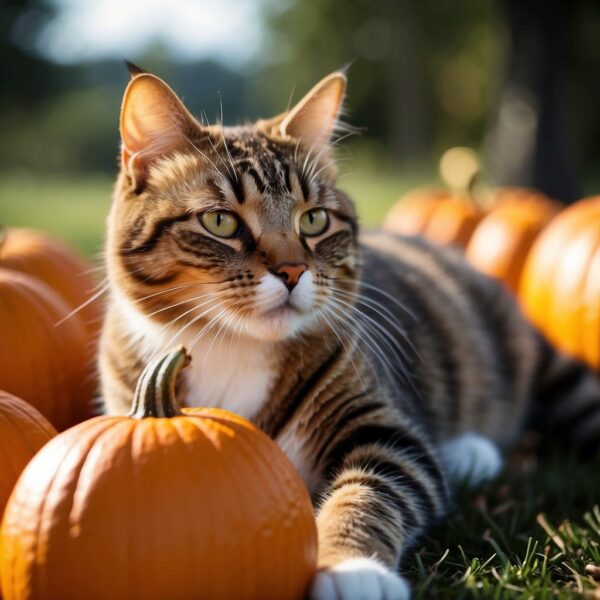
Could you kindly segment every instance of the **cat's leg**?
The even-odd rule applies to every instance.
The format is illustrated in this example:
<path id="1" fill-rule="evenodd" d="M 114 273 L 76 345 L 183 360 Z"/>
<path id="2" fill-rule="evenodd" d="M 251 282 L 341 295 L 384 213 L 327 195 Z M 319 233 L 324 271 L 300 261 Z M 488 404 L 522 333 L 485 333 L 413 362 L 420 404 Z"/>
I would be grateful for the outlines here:
<path id="1" fill-rule="evenodd" d="M 446 468 L 449 478 L 454 482 L 465 481 L 471 485 L 476 486 L 485 481 L 495 478 L 501 470 L 503 465 L 503 460 L 499 449 L 492 441 L 485 437 L 475 433 L 469 432 L 452 439 L 442 444 L 439 450 L 440 460 Z"/>
<path id="2" fill-rule="evenodd" d="M 445 475 L 425 437 L 414 424 L 398 423 L 389 412 L 378 422 L 361 422 L 351 430 L 342 430 L 327 449 L 327 472 L 332 473 L 317 515 L 319 542 L 319 571 L 312 585 L 310 596 L 313 600 L 400 600 L 410 596 L 410 587 L 396 570 L 403 553 L 428 526 L 445 512 L 447 501 Z"/>

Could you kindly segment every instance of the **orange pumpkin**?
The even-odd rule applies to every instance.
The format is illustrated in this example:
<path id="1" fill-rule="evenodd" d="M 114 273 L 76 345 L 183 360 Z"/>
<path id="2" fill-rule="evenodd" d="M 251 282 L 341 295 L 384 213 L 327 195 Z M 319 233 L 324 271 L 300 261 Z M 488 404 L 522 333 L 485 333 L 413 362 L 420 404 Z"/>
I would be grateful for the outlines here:
<path id="1" fill-rule="evenodd" d="M 89 265 L 63 243 L 43 233 L 27 229 L 15 228 L 8 228 L 0 231 L 0 268 L 12 269 L 38 278 L 58 292 L 72 309 L 79 309 L 78 313 L 94 339 L 96 338 L 101 324 L 102 308 L 99 300 L 91 301 L 96 283 L 89 273 Z"/>
<path id="2" fill-rule="evenodd" d="M 552 200 L 547 196 L 538 190 L 531 188 L 506 186 L 494 188 L 490 191 L 487 201 L 488 210 L 493 210 L 502 206 L 513 206 L 527 210 L 531 208 L 535 209 L 541 207 L 553 208 L 556 212 L 562 208 L 562 205 Z"/>
<path id="3" fill-rule="evenodd" d="M 517 293 L 522 270 L 528 253 L 535 239 L 542 230 L 560 210 L 560 206 L 541 195 L 528 194 L 520 190 L 503 190 L 499 194 L 493 208 L 477 226 L 466 248 L 466 258 L 479 270 L 504 282 L 513 292 Z"/>
<path id="4" fill-rule="evenodd" d="M 316 569 L 317 547 L 316 527 L 309 496 L 299 475 L 273 441 L 246 420 L 223 410 L 205 409 L 188 414 L 181 413 L 175 398 L 175 377 L 188 358 L 182 348 L 150 364 L 139 379 L 130 416 L 99 416 L 64 432 L 47 444 L 26 467 L 7 505 L 0 535 L 0 575 L 5 600 L 46 599 L 79 600 L 83 598 L 163 600 L 170 598 L 303 598 Z"/>
<path id="5" fill-rule="evenodd" d="M 526 261 L 522 276 L 519 292 L 525 312 L 553 343 L 566 352 L 587 362 L 596 369 L 600 369 L 600 195 L 577 202 L 566 209 L 554 219 L 536 240 Z"/>
<path id="6" fill-rule="evenodd" d="M 92 415 L 90 401 L 94 384 L 93 370 L 84 327 L 77 315 L 68 316 L 71 310 L 58 294 L 41 281 L 15 271 L 0 269 L 0 369 L 0 388 L 23 399 L 35 407 L 50 420 L 57 429 L 63 429 Z"/>
<path id="7" fill-rule="evenodd" d="M 465 247 L 483 214 L 467 197 L 455 195 L 448 191 L 435 189 L 429 190 L 425 189 L 413 191 L 396 202 L 389 212 L 384 221 L 383 228 L 389 232 L 405 235 L 421 235 L 434 242 L 445 245 L 453 244 L 461 247 Z"/>
<path id="8" fill-rule="evenodd" d="M 58 433 L 42 414 L 30 405 L 14 395 L 0 390 L 0 518 L 9 496 L 19 476 L 26 465 L 40 448 Z"/>

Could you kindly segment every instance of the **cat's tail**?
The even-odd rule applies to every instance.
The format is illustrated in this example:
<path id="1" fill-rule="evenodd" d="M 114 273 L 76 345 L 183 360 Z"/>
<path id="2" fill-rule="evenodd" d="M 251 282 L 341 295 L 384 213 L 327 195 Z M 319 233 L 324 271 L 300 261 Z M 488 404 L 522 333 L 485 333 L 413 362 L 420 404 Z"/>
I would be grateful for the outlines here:
<path id="1" fill-rule="evenodd" d="M 592 370 L 583 363 L 558 351 L 540 336 L 541 351 L 534 391 L 535 397 L 532 426 L 559 435 L 587 450 L 596 451 L 600 448 L 600 375 Z"/>

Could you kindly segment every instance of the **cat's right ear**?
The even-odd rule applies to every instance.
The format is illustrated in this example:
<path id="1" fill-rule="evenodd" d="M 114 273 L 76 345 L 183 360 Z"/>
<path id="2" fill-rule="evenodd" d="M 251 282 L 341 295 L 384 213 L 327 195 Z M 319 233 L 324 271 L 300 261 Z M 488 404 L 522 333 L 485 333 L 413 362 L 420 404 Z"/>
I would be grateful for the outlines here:
<path id="1" fill-rule="evenodd" d="M 172 152 L 189 147 L 191 137 L 198 124 L 171 88 L 159 78 L 151 74 L 143 73 L 134 74 L 126 89 L 122 104 L 120 120 L 120 130 L 122 146 L 122 166 L 131 178 L 136 191 L 141 191 L 145 185 L 149 168 L 153 161 Z"/>

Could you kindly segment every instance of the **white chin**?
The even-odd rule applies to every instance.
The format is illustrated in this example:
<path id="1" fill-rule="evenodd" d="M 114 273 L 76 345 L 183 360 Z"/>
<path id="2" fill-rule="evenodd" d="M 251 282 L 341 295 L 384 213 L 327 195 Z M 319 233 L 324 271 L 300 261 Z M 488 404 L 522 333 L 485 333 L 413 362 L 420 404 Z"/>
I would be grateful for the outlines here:
<path id="1" fill-rule="evenodd" d="M 259 339 L 276 341 L 285 339 L 291 337 L 297 333 L 302 329 L 304 323 L 308 320 L 306 316 L 298 313 L 288 308 L 284 308 L 265 314 L 254 315 L 247 318 L 245 329 L 251 336 Z"/>

